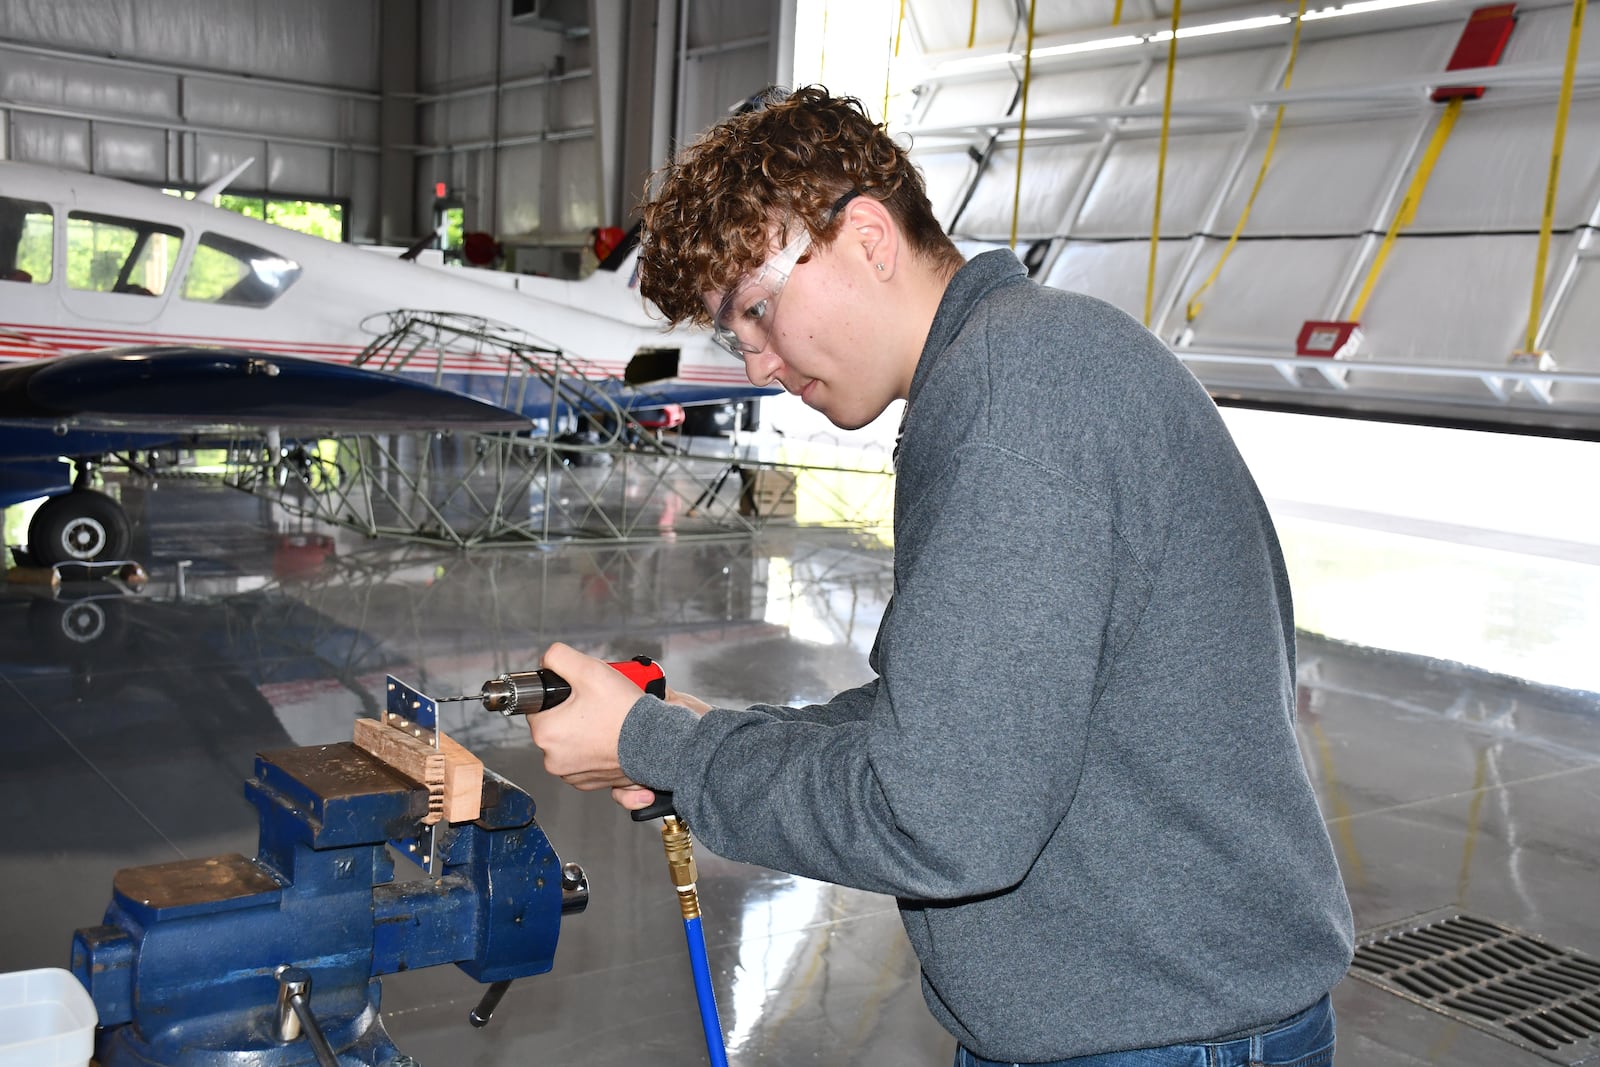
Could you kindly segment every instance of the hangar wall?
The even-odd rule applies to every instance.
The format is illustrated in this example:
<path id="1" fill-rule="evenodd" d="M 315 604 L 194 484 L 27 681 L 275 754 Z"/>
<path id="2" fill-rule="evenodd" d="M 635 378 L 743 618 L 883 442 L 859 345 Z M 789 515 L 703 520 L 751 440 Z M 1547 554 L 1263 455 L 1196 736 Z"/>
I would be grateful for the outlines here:
<path id="1" fill-rule="evenodd" d="M 133 0 L 14 0 L 0 8 L 0 110 L 4 115 L 4 156 L 12 159 L 45 163 L 150 183 L 202 185 L 252 156 L 256 162 L 236 181 L 237 188 L 268 194 L 351 201 L 353 234 L 376 239 L 375 205 L 356 191 L 375 189 L 379 155 L 378 29 L 382 0 L 358 0 L 336 5 L 310 0 L 138 3 Z"/>
<path id="2" fill-rule="evenodd" d="M 975 34 L 968 5 L 911 2 L 906 26 L 920 53 L 903 79 L 916 85 L 912 109 L 891 125 L 910 139 L 941 217 L 968 251 L 1016 242 L 1040 281 L 1105 297 L 1150 324 L 1217 393 L 1299 399 L 1314 405 L 1448 411 L 1517 421 L 1594 426 L 1600 395 L 1600 319 L 1600 24 L 1583 28 L 1534 347 L 1557 377 L 1513 384 L 1500 377 L 1524 348 L 1572 5 L 1560 1 L 1513 4 L 1516 22 L 1498 66 L 1465 79 L 1442 74 L 1479 3 L 1353 4 L 1309 7 L 1288 84 L 1296 4 L 1183 3 L 1165 156 L 1160 150 L 1171 3 L 1128 4 L 1133 20 L 1113 26 L 1113 3 L 1037 4 L 1026 128 L 1020 136 L 1026 3 L 978 2 Z M 1422 193 L 1412 220 L 1397 231 L 1361 316 L 1362 340 L 1333 373 L 1250 357 L 1295 355 L 1298 332 L 1308 320 L 1349 320 L 1407 194 Z M 1210 288 L 1194 303 L 1251 199 L 1280 104 L 1284 115 L 1272 157 L 1236 246 Z M 1438 135 L 1447 105 L 1430 98 L 1434 86 L 1486 85 L 1482 98 L 1465 100 L 1450 131 Z M 1160 228 L 1151 287 L 1151 241 L 1160 178 Z M 1202 32 L 1231 22 L 1247 29 Z"/>
<path id="3" fill-rule="evenodd" d="M 469 229 L 487 230 L 512 247 L 582 244 L 595 225 L 624 225 L 645 178 L 676 144 L 767 84 L 786 80 L 793 22 L 792 0 L 305 0 L 14 0 L 0 8 L 0 156 L 155 184 L 201 186 L 253 157 L 234 190 L 347 202 L 347 235 L 358 242 L 407 243 L 432 227 L 435 182 L 445 182 Z"/>
<path id="4" fill-rule="evenodd" d="M 1489 6 L 1467 0 L 1358 0 L 1307 9 L 1298 50 L 1291 45 L 1297 2 L 1190 0 L 1183 7 L 1166 150 L 1160 151 L 1170 3 L 1134 0 L 1114 27 L 1115 0 L 1078 3 L 778 0 L 16 0 L 0 9 L 0 153 L 152 183 L 200 185 L 253 158 L 235 190 L 346 201 L 351 240 L 406 244 L 432 228 L 436 183 L 463 209 L 467 228 L 492 232 L 522 269 L 551 269 L 533 254 L 585 246 L 592 226 L 626 225 L 649 172 L 683 141 L 768 84 L 787 83 L 826 25 L 887 48 L 882 67 L 845 78 L 837 36 L 825 47 L 836 60 L 797 72 L 860 93 L 912 147 L 945 223 L 970 252 L 1015 240 L 1043 282 L 1098 294 L 1145 318 L 1220 398 L 1600 436 L 1600 37 L 1600 20 L 1584 26 L 1533 346 L 1526 331 L 1571 6 L 1564 0 Z M 1471 76 L 1487 93 L 1464 103 L 1447 139 L 1438 139 L 1445 107 L 1429 96 L 1475 10 L 1515 6 L 1515 26 L 1498 67 Z M 1362 339 L 1338 366 L 1296 360 L 1297 333 L 1308 321 L 1347 320 L 1380 259 L 1386 263 L 1360 316 Z M 1389 243 L 1385 231 L 1436 155 L 1416 216 Z M 1029 9 L 1036 13 L 1024 132 L 1021 58 Z M 1158 174 L 1164 182 L 1152 287 L 1150 235 Z M 1252 211 L 1224 265 L 1217 269 L 1247 202 Z M 1250 199 L 1270 142 L 1271 165 Z"/>

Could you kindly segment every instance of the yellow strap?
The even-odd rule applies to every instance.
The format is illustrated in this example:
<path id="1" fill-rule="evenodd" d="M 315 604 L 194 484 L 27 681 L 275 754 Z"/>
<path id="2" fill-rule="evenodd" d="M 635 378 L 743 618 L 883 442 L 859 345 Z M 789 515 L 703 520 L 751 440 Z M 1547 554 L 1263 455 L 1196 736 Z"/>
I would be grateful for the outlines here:
<path id="1" fill-rule="evenodd" d="M 1027 28 L 1018 140 L 1010 238 L 1010 246 L 1014 251 L 1017 242 L 1024 146 L 1027 120 L 1028 97 L 1031 80 L 1031 55 L 1033 50 L 1036 0 L 1030 0 Z"/>
<path id="2" fill-rule="evenodd" d="M 1200 298 L 1219 277 L 1221 269 L 1228 259 L 1247 223 L 1273 157 L 1286 106 L 1280 104 L 1277 109 L 1275 119 L 1261 164 L 1245 206 L 1217 262 L 1202 284 L 1190 297 L 1186 305 L 1186 321 L 1191 322 L 1198 317 L 1203 307 Z M 1291 42 L 1291 49 L 1282 84 L 1284 90 L 1290 89 L 1307 0 L 1300 0 Z"/>
<path id="3" fill-rule="evenodd" d="M 1158 166 L 1143 321 L 1147 329 L 1151 325 L 1153 297 L 1155 287 L 1165 166 L 1168 142 L 1176 56 L 1177 34 L 1182 0 L 1173 0 L 1173 4 L 1165 84 L 1165 90 L 1158 156 Z"/>
<path id="4" fill-rule="evenodd" d="M 899 47 L 900 29 L 904 16 L 904 4 L 905 0 L 901 0 L 898 17 L 892 28 L 885 63 L 885 74 L 882 111 L 881 109 L 881 122 L 887 127 L 889 117 L 888 111 L 891 92 L 892 61 L 898 54 Z"/>
<path id="5" fill-rule="evenodd" d="M 1121 16 L 1122 12 L 1123 0 L 1116 0 L 1114 8 L 1113 18 L 1111 25 L 1116 26 L 1120 24 Z"/>
<path id="6" fill-rule="evenodd" d="M 973 48 L 975 43 L 976 25 L 978 17 L 979 7 L 979 0 L 973 0 L 969 28 L 969 36 L 967 44 L 968 49 Z"/>
<path id="7" fill-rule="evenodd" d="M 1359 295 L 1348 316 L 1348 320 L 1359 321 L 1400 230 L 1413 221 L 1433 168 L 1452 130 L 1461 109 L 1464 98 L 1458 96 L 1450 100 L 1441 117 L 1375 257 Z"/>
<path id="8" fill-rule="evenodd" d="M 822 26 L 820 38 L 819 51 L 818 82 L 821 83 L 825 82 L 826 64 L 826 42 L 828 38 L 828 16 L 829 6 L 827 0 L 824 0 L 822 15 Z"/>
<path id="9" fill-rule="evenodd" d="M 1586 0 L 1574 0 L 1574 4 L 1562 85 L 1553 139 L 1553 145 L 1538 247 L 1524 350 L 1531 353 L 1535 351 L 1542 310 L 1546 263 L 1551 238 L 1564 140 L 1574 82 Z"/>

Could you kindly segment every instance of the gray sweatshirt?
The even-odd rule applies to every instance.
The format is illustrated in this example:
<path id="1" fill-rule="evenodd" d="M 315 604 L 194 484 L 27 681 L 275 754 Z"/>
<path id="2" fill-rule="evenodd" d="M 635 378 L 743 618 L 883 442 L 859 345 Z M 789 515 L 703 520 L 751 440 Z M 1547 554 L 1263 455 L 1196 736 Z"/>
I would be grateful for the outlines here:
<path id="1" fill-rule="evenodd" d="M 1332 849 L 1295 742 L 1292 608 L 1283 561 L 1267 511 L 1209 396 L 1160 342 L 1110 304 L 1031 283 L 1015 257 L 1004 251 L 978 256 L 955 275 L 937 312 L 911 388 L 896 478 L 894 590 L 870 659 L 877 678 L 820 706 L 713 710 L 701 718 L 646 696 L 631 710 L 621 733 L 621 765 L 635 781 L 674 791 L 676 806 L 704 845 L 721 856 L 897 896 L 931 1011 L 965 1046 L 984 1058 L 1022 1062 L 1200 1041 L 1271 1023 L 1309 1006 L 1341 978 L 1352 956 L 1353 924 Z"/>

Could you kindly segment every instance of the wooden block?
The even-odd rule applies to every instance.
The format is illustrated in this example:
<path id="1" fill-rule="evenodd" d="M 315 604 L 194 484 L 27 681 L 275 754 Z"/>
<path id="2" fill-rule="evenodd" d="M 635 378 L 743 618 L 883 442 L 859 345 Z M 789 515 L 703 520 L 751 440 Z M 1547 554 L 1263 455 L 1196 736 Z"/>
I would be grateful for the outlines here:
<path id="1" fill-rule="evenodd" d="M 483 764 L 460 744 L 441 733 L 439 750 L 402 730 L 374 719 L 358 718 L 355 722 L 354 743 L 400 773 L 426 787 L 429 793 L 429 811 L 423 822 L 430 825 L 443 819 L 452 822 L 471 821 L 480 815 Z"/>
<path id="2" fill-rule="evenodd" d="M 480 816 L 484 767 L 482 762 L 463 746 L 441 732 L 439 736 L 441 750 L 445 759 L 445 819 L 452 823 L 475 820 Z"/>
<path id="3" fill-rule="evenodd" d="M 428 790 L 429 810 L 422 822 L 429 826 L 443 818 L 445 809 L 445 759 L 441 752 L 409 734 L 373 719 L 357 718 L 353 738 L 354 743 L 403 775 L 424 786 Z"/>

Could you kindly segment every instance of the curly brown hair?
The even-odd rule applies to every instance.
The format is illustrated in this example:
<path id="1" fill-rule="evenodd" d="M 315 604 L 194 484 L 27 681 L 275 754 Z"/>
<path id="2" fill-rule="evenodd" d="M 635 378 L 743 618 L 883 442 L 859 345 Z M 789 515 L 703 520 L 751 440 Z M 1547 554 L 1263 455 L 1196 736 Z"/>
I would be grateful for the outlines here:
<path id="1" fill-rule="evenodd" d="M 643 228 L 638 266 L 640 290 L 673 323 L 710 324 L 702 294 L 727 290 L 771 255 L 773 221 L 781 226 L 780 243 L 787 243 L 793 225 L 808 227 L 816 247 L 827 248 L 838 228 L 829 208 L 851 189 L 882 201 L 897 220 L 912 250 L 949 275 L 964 262 L 934 215 L 919 171 L 881 125 L 872 122 L 858 99 L 832 96 L 821 86 L 807 86 L 786 95 L 768 92 L 766 104 L 716 124 L 652 178 L 659 191 L 642 204 Z"/>

